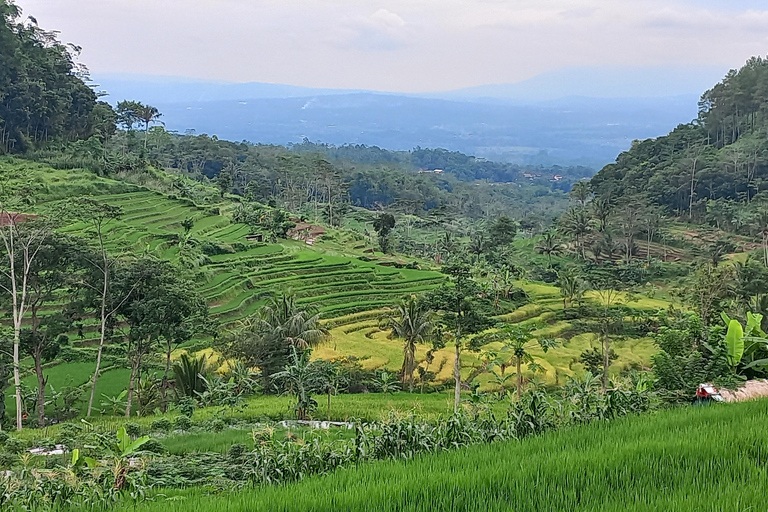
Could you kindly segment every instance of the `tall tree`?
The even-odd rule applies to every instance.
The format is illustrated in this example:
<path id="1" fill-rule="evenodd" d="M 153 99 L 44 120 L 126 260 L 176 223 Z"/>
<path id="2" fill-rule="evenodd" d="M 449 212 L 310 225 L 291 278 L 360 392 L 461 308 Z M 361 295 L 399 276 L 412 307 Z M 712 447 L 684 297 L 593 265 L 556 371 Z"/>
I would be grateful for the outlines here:
<path id="1" fill-rule="evenodd" d="M 157 108 L 149 105 L 138 103 L 134 113 L 135 117 L 140 121 L 144 123 L 144 129 L 145 133 L 144 142 L 144 148 L 147 149 L 148 133 L 149 125 L 153 123 L 157 123 L 162 115 Z"/>
<path id="2" fill-rule="evenodd" d="M 187 340 L 194 334 L 207 314 L 207 309 L 201 299 L 192 291 L 190 284 L 180 278 L 178 269 L 169 263 L 148 258 L 143 258 L 126 264 L 116 273 L 113 285 L 117 296 L 131 298 L 119 305 L 118 312 L 129 328 L 127 354 L 131 371 L 128 388 L 126 412 L 126 417 L 130 416 L 137 382 L 145 357 L 151 353 L 159 343 L 164 343 L 166 350 L 166 365 L 163 383 L 165 394 L 170 368 L 170 353 L 174 344 Z"/>
<path id="3" fill-rule="evenodd" d="M 16 428 L 22 430 L 22 411 L 23 407 L 21 391 L 20 370 L 20 338 L 23 320 L 30 307 L 30 275 L 43 246 L 53 230 L 53 225 L 49 220 L 22 213 L 20 209 L 28 208 L 36 191 L 36 185 L 28 174 L 20 176 L 8 170 L 0 174 L 0 244 L 0 257 L 3 261 L 0 265 L 0 289 L 6 294 L 11 306 L 13 333 L 13 369 L 16 400 Z"/>
<path id="4" fill-rule="evenodd" d="M 548 264 L 549 268 L 552 268 L 552 256 L 562 254 L 562 245 L 559 241 L 555 230 L 551 229 L 545 232 L 537 243 L 535 247 L 536 252 L 540 254 L 546 254 L 548 258 Z"/>
<path id="5" fill-rule="evenodd" d="M 389 253 L 389 235 L 396 223 L 393 215 L 389 213 L 383 213 L 376 218 L 373 223 L 373 227 L 378 235 L 380 248 L 383 253 Z"/>
<path id="6" fill-rule="evenodd" d="M 40 312 L 48 305 L 56 300 L 58 294 L 67 286 L 72 275 L 76 273 L 75 265 L 74 248 L 70 241 L 52 232 L 39 249 L 37 256 L 30 265 L 27 281 L 28 287 L 30 328 L 21 331 L 20 348 L 25 354 L 32 357 L 38 382 L 37 401 L 38 423 L 40 427 L 45 426 L 44 406 L 47 379 L 44 374 L 43 363 L 57 355 L 61 341 L 60 338 L 72 324 L 71 318 L 63 314 L 51 314 L 41 317 Z"/>
<path id="7" fill-rule="evenodd" d="M 561 231 L 566 235 L 572 237 L 576 244 L 577 253 L 584 259 L 586 259 L 585 246 L 585 238 L 592 232 L 592 225 L 590 217 L 587 211 L 583 206 L 569 209 L 561 218 L 559 222 Z"/>
<path id="8" fill-rule="evenodd" d="M 114 297 L 111 292 L 111 272 L 117 260 L 110 257 L 106 249 L 104 234 L 106 229 L 122 216 L 122 208 L 88 198 L 79 198 L 69 202 L 68 215 L 87 224 L 89 229 L 85 233 L 90 236 L 88 242 L 94 245 L 94 252 L 86 251 L 81 251 L 80 256 L 94 272 L 86 273 L 80 284 L 88 297 L 94 297 L 99 311 L 100 329 L 100 336 L 94 373 L 92 378 L 90 394 L 87 411 L 87 417 L 91 416 L 108 327 L 118 308 L 123 302 L 129 299 L 133 289 L 126 290 L 127 295 L 120 297 Z"/>
<path id="9" fill-rule="evenodd" d="M 501 374 L 503 378 L 506 369 L 511 363 L 515 363 L 516 373 L 516 392 L 518 400 L 522 398 L 523 382 L 522 365 L 527 364 L 529 370 L 535 372 L 543 371 L 543 367 L 537 363 L 535 357 L 531 351 L 533 342 L 537 342 L 540 349 L 546 354 L 550 348 L 558 347 L 557 341 L 549 338 L 535 338 L 532 329 L 513 324 L 503 324 L 498 326 L 498 330 L 484 336 L 484 342 L 502 342 L 502 348 L 500 356 Z M 511 359 L 507 359 L 507 354 L 511 354 Z"/>
<path id="10" fill-rule="evenodd" d="M 591 194 L 588 181 L 581 181 L 575 182 L 571 189 L 570 196 L 578 202 L 580 206 L 585 206 Z"/>
<path id="11" fill-rule="evenodd" d="M 492 323 L 481 311 L 477 302 L 480 289 L 478 284 L 472 279 L 469 266 L 463 262 L 459 262 L 443 267 L 442 272 L 448 275 L 450 283 L 428 293 L 425 300 L 431 310 L 441 312 L 441 319 L 447 329 L 452 333 L 454 340 L 455 357 L 454 362 L 454 410 L 458 411 L 461 398 L 462 383 L 461 374 L 461 354 L 468 336 L 475 334 L 489 327 Z"/>
<path id="12" fill-rule="evenodd" d="M 435 326 L 431 312 L 419 301 L 414 296 L 397 306 L 395 313 L 388 318 L 387 325 L 392 331 L 392 335 L 403 340 L 404 344 L 403 350 L 404 360 L 401 372 L 401 377 L 403 386 L 408 383 L 409 391 L 413 393 L 413 375 L 416 365 L 415 359 L 416 345 L 427 341 Z"/>

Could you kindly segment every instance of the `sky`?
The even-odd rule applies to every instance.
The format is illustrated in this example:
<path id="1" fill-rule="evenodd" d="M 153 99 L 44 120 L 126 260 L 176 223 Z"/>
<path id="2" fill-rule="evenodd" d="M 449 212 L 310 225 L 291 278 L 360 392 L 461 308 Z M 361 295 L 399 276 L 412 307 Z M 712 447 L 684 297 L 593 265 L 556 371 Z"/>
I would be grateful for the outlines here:
<path id="1" fill-rule="evenodd" d="M 741 66 L 750 56 L 768 54 L 768 0 L 293 0 L 16 0 L 26 15 L 34 16 L 42 28 L 60 30 L 60 39 L 83 47 L 80 59 L 95 74 L 148 74 L 234 82 L 272 82 L 313 87 L 367 89 L 398 92 L 435 92 L 487 84 L 513 83 L 559 69 L 600 66 L 648 67 L 659 66 L 722 66 L 724 71 Z"/>

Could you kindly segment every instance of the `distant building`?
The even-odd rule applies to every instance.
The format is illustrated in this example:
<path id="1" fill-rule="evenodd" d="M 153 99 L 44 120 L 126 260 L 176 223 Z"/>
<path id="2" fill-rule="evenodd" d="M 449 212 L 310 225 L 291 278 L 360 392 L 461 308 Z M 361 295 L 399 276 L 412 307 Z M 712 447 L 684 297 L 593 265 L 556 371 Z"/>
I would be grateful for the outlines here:
<path id="1" fill-rule="evenodd" d="M 38 216 L 33 214 L 29 214 L 12 212 L 2 212 L 0 215 L 0 226 L 5 226 L 14 225 L 34 220 L 38 218 Z"/>
<path id="2" fill-rule="evenodd" d="M 441 169 L 439 169 L 427 170 L 422 169 L 418 171 L 421 175 L 423 173 L 436 174 L 442 174 L 444 171 Z"/>

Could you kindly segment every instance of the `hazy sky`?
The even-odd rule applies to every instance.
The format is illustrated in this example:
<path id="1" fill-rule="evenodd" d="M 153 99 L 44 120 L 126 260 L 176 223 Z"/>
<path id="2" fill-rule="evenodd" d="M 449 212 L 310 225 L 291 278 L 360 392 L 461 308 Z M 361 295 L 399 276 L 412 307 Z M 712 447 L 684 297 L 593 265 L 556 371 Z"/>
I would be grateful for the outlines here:
<path id="1" fill-rule="evenodd" d="M 768 53 L 768 0 L 284 0 L 16 0 L 26 15 L 34 15 L 43 28 L 60 30 L 62 40 L 83 46 L 81 59 L 95 73 L 132 73 L 170 75 L 241 82 L 260 81 L 319 87 L 358 88 L 410 92 L 437 91 L 490 83 L 516 82 L 558 68 L 580 66 L 722 65 L 724 69 L 740 66 L 749 56 Z"/>

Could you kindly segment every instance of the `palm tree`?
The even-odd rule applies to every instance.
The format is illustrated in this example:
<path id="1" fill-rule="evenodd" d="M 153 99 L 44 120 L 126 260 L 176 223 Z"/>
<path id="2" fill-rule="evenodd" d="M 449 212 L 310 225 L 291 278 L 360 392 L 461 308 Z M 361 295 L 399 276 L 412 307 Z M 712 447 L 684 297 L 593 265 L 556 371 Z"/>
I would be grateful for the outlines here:
<path id="1" fill-rule="evenodd" d="M 424 343 L 432 333 L 435 327 L 432 312 L 425 308 L 415 297 L 411 297 L 398 306 L 395 314 L 387 319 L 387 326 L 392 329 L 392 336 L 402 339 L 404 343 L 404 360 L 401 372 L 403 385 L 408 382 L 410 392 L 413 392 L 413 373 L 415 369 L 415 352 L 417 343 Z"/>
<path id="2" fill-rule="evenodd" d="M 560 219 L 560 228 L 563 233 L 572 237 L 576 243 L 578 253 L 585 259 L 584 244 L 584 240 L 591 231 L 592 227 L 591 220 L 585 207 L 570 208 Z"/>
<path id="3" fill-rule="evenodd" d="M 308 310 L 298 309 L 293 295 L 283 293 L 278 297 L 274 297 L 261 309 L 257 321 L 261 328 L 263 333 L 298 349 L 303 350 L 318 344 L 327 338 L 328 332 L 320 323 L 319 314 L 313 314 Z"/>
<path id="4" fill-rule="evenodd" d="M 610 217 L 612 206 L 609 199 L 597 197 L 590 204 L 592 216 L 598 223 L 598 231 L 604 232 L 606 228 L 608 219 Z"/>
<path id="5" fill-rule="evenodd" d="M 511 360 L 502 360 L 501 367 L 503 378 L 507 366 L 514 361 L 516 372 L 516 391 L 518 399 L 521 399 L 523 384 L 522 365 L 527 363 L 529 371 L 538 372 L 544 372 L 543 367 L 536 362 L 535 358 L 529 350 L 531 342 L 535 340 L 545 353 L 551 348 L 559 346 L 556 340 L 547 338 L 534 338 L 532 329 L 522 327 L 516 324 L 504 324 L 495 332 L 482 337 L 484 342 L 501 341 L 503 345 L 502 351 L 511 351 Z"/>
<path id="6" fill-rule="evenodd" d="M 566 270 L 558 273 L 558 282 L 563 300 L 564 309 L 566 309 L 569 301 L 572 304 L 575 300 L 580 300 L 586 290 L 586 286 L 583 280 L 578 277 L 572 270 Z"/>
<path id="7" fill-rule="evenodd" d="M 144 147 L 147 148 L 148 129 L 150 124 L 153 123 L 159 122 L 159 119 L 162 115 L 156 107 L 140 104 L 134 111 L 134 115 L 145 124 L 145 136 Z"/>
<path id="8" fill-rule="evenodd" d="M 585 205 L 591 194 L 588 183 L 587 181 L 577 181 L 572 187 L 570 194 L 570 196 L 578 201 L 581 206 Z"/>
<path id="9" fill-rule="evenodd" d="M 558 240 L 556 231 L 550 229 L 545 232 L 540 240 L 535 247 L 536 252 L 540 254 L 546 254 L 548 258 L 549 268 L 552 268 L 552 256 L 561 254 L 563 249 L 562 245 Z"/>
<path id="10" fill-rule="evenodd" d="M 487 250 L 487 244 L 485 238 L 481 235 L 472 235 L 468 248 L 468 251 L 475 256 L 475 262 L 479 261 L 481 254 Z"/>

